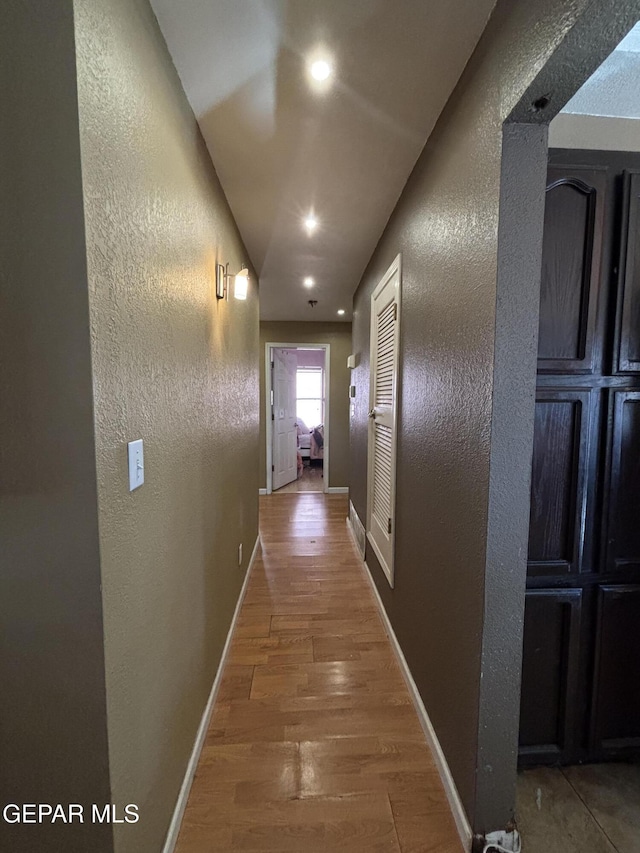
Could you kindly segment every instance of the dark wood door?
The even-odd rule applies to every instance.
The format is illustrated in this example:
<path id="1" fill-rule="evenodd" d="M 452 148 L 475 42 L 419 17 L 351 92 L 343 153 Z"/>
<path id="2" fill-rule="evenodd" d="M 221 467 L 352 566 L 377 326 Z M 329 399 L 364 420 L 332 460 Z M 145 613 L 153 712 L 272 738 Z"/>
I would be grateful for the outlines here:
<path id="1" fill-rule="evenodd" d="M 593 690 L 593 711 L 590 750 L 594 758 L 618 758 L 640 751 L 640 629 L 640 585 L 617 585 L 601 585 L 598 590 L 595 659 Z"/>
<path id="2" fill-rule="evenodd" d="M 525 625 L 520 732 L 520 757 L 528 763 L 557 762 L 564 757 L 574 755 L 578 748 L 575 720 L 579 689 L 580 634 L 582 613 L 582 589 L 544 590 L 527 590 L 525 610 Z"/>
<path id="3" fill-rule="evenodd" d="M 591 535 L 593 501 L 589 498 L 594 486 L 594 471 L 596 463 L 599 394 L 592 389 L 548 388 L 538 388 L 536 400 L 531 496 L 528 573 L 530 577 L 562 576 L 573 577 L 590 568 L 593 539 Z"/>
<path id="4" fill-rule="evenodd" d="M 623 206 L 621 228 L 621 243 L 618 285 L 614 371 L 619 374 L 640 373 L 640 171 L 625 171 L 623 177 Z"/>
<path id="5" fill-rule="evenodd" d="M 546 199 L 540 310 L 538 381 L 536 400 L 521 707 L 520 764 L 575 762 L 640 754 L 640 156 L 615 153 L 551 152 Z"/>
<path id="6" fill-rule="evenodd" d="M 592 373 L 597 369 L 600 351 L 596 325 L 600 285 L 607 169 L 550 167 L 546 194 L 540 308 L 538 371 L 545 373 Z"/>
<path id="7" fill-rule="evenodd" d="M 605 482 L 606 486 L 605 513 L 605 543 L 603 559 L 606 572 L 627 574 L 640 568 L 640 391 L 612 390 L 610 394 L 608 429 L 608 455 Z"/>

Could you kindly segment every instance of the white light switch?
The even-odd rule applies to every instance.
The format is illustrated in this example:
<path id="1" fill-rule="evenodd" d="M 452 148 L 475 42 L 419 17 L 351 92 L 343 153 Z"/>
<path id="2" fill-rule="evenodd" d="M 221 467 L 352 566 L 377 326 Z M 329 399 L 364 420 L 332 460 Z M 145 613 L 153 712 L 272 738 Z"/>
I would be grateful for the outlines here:
<path id="1" fill-rule="evenodd" d="M 129 490 L 133 491 L 144 483 L 144 462 L 143 439 L 128 442 L 128 457 L 129 479 Z"/>

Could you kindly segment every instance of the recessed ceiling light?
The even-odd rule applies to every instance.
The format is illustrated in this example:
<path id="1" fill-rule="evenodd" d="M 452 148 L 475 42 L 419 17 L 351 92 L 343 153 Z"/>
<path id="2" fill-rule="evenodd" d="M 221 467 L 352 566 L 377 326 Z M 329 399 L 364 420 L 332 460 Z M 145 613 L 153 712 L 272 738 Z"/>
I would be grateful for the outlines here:
<path id="1" fill-rule="evenodd" d="M 314 278 L 309 276 L 308 276 L 304 278 L 303 283 L 305 287 L 310 288 L 314 286 L 315 282 Z"/>
<path id="2" fill-rule="evenodd" d="M 318 221 L 314 215 L 310 213 L 310 215 L 306 217 L 304 221 L 304 225 L 310 235 L 316 229 L 318 225 Z"/>
<path id="3" fill-rule="evenodd" d="M 339 309 L 337 312 L 338 315 L 343 315 L 345 314 L 345 310 L 343 309 Z"/>
<path id="4" fill-rule="evenodd" d="M 310 67 L 311 76 L 318 81 L 324 81 L 328 79 L 332 73 L 332 69 L 329 63 L 325 60 L 320 59 L 313 62 Z"/>

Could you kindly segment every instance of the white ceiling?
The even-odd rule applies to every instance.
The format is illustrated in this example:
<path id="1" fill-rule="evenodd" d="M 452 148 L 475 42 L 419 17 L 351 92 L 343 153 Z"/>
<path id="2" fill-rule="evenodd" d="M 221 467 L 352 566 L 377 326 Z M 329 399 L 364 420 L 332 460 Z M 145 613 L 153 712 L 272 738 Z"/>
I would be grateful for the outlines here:
<path id="1" fill-rule="evenodd" d="M 640 115 L 640 25 L 638 23 L 579 90 L 563 109 L 562 113 L 639 119 Z"/>
<path id="2" fill-rule="evenodd" d="M 269 320 L 351 320 L 351 297 L 412 168 L 482 32 L 496 0 L 211 0 L 151 0 L 187 95 L 198 120 L 223 187 L 260 280 L 261 318 Z M 306 68 L 310 57 L 328 56 L 335 70 L 329 89 L 320 93 L 310 83 Z M 321 224 L 311 237 L 302 226 L 302 218 L 313 210 Z M 301 286 L 304 276 L 314 276 L 317 285 L 310 291 Z M 310 297 L 319 301 L 315 310 L 307 305 Z M 336 313 L 339 308 L 347 309 L 342 319 Z"/>

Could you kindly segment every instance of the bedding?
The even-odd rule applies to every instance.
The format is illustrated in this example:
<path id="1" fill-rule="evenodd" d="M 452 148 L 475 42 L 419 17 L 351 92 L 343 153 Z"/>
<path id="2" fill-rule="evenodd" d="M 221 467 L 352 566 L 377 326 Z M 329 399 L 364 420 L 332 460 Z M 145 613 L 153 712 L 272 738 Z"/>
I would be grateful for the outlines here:
<path id="1" fill-rule="evenodd" d="M 308 459 L 310 457 L 311 437 L 310 432 L 308 428 L 301 419 L 298 419 L 296 423 L 298 435 L 297 444 L 298 442 L 298 451 L 301 456 Z"/>
<path id="2" fill-rule="evenodd" d="M 320 425 L 311 430 L 310 437 L 311 440 L 310 445 L 310 460 L 319 459 L 323 459 L 324 451 L 324 429 L 323 425 Z"/>
<path id="3" fill-rule="evenodd" d="M 298 435 L 297 442 L 299 455 L 304 459 L 323 459 L 324 431 L 323 425 L 315 426 L 310 430 L 301 419 L 297 419 L 296 425 Z"/>

